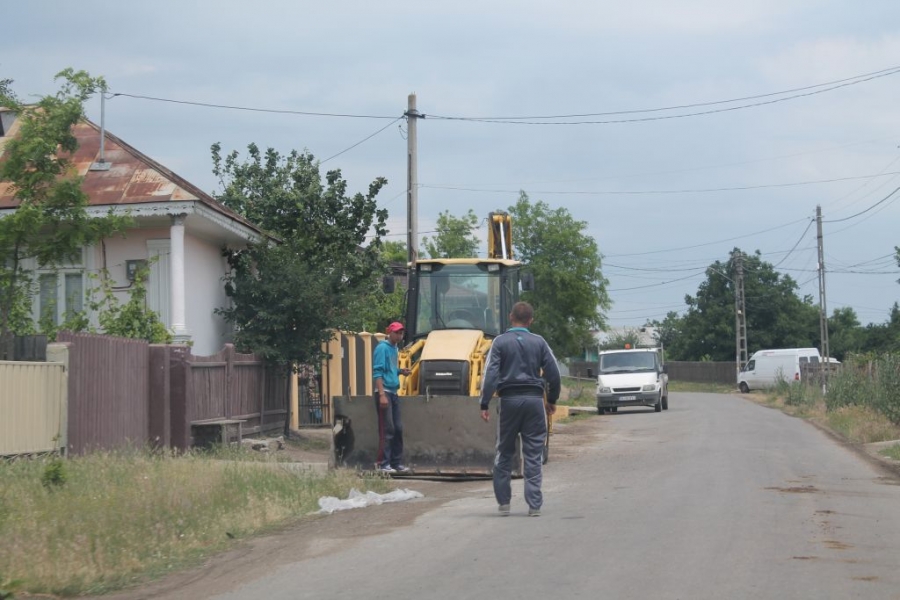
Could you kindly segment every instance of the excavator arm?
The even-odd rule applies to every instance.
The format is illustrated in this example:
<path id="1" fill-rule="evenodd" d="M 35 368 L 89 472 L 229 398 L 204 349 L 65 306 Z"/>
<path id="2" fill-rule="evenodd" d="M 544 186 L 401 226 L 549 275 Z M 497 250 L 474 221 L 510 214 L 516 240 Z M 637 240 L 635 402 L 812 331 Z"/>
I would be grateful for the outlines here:
<path id="1" fill-rule="evenodd" d="M 488 254 L 488 258 L 493 259 L 505 259 L 512 260 L 511 218 L 509 214 L 502 211 L 489 213 Z"/>

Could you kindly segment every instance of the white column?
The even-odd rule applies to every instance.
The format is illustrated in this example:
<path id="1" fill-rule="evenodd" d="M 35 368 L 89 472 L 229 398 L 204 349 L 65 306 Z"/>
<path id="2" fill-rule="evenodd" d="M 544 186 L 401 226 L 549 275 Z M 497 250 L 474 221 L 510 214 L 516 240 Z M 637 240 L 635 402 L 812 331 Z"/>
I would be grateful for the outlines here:
<path id="1" fill-rule="evenodd" d="M 184 241 L 184 224 L 186 215 L 181 214 L 172 216 L 172 224 L 170 230 L 170 238 L 171 242 L 170 255 L 171 326 L 174 334 L 174 343 L 187 343 L 191 337 L 186 324 L 185 250 Z"/>

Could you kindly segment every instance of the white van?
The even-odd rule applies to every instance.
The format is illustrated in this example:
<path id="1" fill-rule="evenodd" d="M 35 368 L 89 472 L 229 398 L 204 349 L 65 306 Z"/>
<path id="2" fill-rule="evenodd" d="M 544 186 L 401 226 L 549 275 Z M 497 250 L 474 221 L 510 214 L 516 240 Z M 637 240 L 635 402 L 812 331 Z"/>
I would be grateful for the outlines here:
<path id="1" fill-rule="evenodd" d="M 815 348 L 794 348 L 792 349 L 782 349 L 760 350 L 753 354 L 738 376 L 738 385 L 741 392 L 746 393 L 753 389 L 758 389 L 772 387 L 780 380 L 790 381 L 799 381 L 801 377 L 801 365 L 821 362 L 820 352 Z"/>

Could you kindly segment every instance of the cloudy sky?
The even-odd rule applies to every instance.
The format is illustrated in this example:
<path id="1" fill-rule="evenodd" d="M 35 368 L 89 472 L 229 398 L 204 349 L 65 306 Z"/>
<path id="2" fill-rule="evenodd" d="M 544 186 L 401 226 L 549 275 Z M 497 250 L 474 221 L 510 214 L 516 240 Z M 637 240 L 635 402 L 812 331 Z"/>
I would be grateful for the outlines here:
<path id="1" fill-rule="evenodd" d="M 425 119 L 418 122 L 419 233 L 427 235 L 441 210 L 461 217 L 470 207 L 480 216 L 515 203 L 520 189 L 553 207 L 565 207 L 599 244 L 614 306 L 607 315 L 611 326 L 635 326 L 685 308 L 684 295 L 694 295 L 712 261 L 725 261 L 733 247 L 760 253 L 818 303 L 815 211 L 822 207 L 828 310 L 852 306 L 862 323 L 883 323 L 900 294 L 900 271 L 892 256 L 900 240 L 900 192 L 890 196 L 900 185 L 900 3 L 895 0 L 756 0 L 752 2 L 705 0 L 418 2 L 332 0 L 328 2 L 215 1 L 77 2 L 31 0 L 1 5 L 0 79 L 13 78 L 13 88 L 23 100 L 54 91 L 53 75 L 67 66 L 104 76 L 115 96 L 107 101 L 107 129 L 208 192 L 220 185 L 211 172 L 210 144 L 241 150 L 250 142 L 284 151 L 306 149 L 325 162 L 322 169 L 340 168 L 352 191 L 364 191 L 376 176 L 389 180 L 378 201 L 390 211 L 392 239 L 406 241 L 406 124 L 401 118 L 412 92 Z M 137 98 L 133 96 L 276 111 L 236 110 Z M 88 106 L 89 117 L 99 123 L 100 101 Z"/>

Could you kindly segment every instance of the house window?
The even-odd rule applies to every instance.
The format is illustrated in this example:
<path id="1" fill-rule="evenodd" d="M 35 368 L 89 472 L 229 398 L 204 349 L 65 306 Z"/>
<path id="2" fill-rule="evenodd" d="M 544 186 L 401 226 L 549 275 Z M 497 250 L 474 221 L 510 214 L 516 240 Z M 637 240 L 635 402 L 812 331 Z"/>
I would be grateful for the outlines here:
<path id="1" fill-rule="evenodd" d="M 37 300 L 37 319 L 48 319 L 55 325 L 59 325 L 84 309 L 84 276 L 80 270 L 67 269 L 55 272 L 39 272 L 38 276 L 39 292 Z"/>

